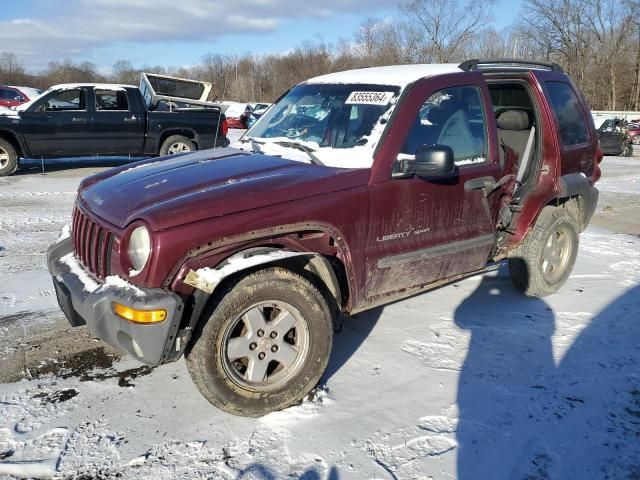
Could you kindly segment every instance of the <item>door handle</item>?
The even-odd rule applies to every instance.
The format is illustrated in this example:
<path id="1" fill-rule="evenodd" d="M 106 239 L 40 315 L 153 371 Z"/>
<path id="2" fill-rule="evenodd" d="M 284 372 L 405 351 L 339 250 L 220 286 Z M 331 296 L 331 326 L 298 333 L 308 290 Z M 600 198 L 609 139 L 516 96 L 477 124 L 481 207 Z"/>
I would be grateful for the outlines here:
<path id="1" fill-rule="evenodd" d="M 137 120 L 136 116 L 134 114 L 134 116 L 127 118 L 126 116 L 124 119 L 125 122 L 132 122 Z"/>
<path id="2" fill-rule="evenodd" d="M 86 123 L 87 121 L 87 119 L 86 118 L 78 117 L 73 117 L 72 120 L 72 122 L 79 123 Z"/>
<path id="3" fill-rule="evenodd" d="M 495 178 L 487 176 L 488 177 L 481 177 L 473 179 L 468 180 L 464 183 L 464 187 L 465 191 L 469 191 L 486 188 L 488 186 L 492 186 L 495 182 Z"/>

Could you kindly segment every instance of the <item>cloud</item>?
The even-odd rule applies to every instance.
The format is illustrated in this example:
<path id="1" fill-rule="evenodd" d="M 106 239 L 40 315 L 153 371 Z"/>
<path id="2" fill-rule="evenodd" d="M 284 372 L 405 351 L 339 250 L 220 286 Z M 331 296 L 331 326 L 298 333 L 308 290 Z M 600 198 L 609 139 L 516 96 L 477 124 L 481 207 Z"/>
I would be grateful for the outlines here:
<path id="1" fill-rule="evenodd" d="M 345 13 L 369 13 L 376 7 L 388 7 L 389 2 L 381 0 L 307 0 L 294 4 L 280 0 L 238 0 L 234 3 L 227 0 L 68 0 L 64 2 L 53 2 L 49 0 L 22 0 L 33 9 L 29 15 L 0 21 L 0 48 L 14 52 L 24 61 L 28 68 L 43 68 L 48 61 L 68 58 L 87 58 L 95 49 L 108 47 L 117 43 L 188 42 L 214 41 L 224 35 L 235 34 L 276 32 L 283 22 L 294 19 L 328 18 Z"/>

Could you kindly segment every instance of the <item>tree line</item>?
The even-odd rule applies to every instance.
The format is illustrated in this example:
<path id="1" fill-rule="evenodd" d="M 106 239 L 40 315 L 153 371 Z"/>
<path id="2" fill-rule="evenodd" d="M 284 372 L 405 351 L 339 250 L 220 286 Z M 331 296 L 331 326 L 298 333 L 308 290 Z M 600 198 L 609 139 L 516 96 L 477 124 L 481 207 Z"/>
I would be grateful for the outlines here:
<path id="1" fill-rule="evenodd" d="M 199 63 L 188 68 L 174 68 L 162 66 L 135 66 L 127 60 L 117 60 L 109 74 L 100 73 L 96 65 L 90 62 L 77 63 L 70 60 L 50 62 L 44 70 L 35 75 L 27 73 L 20 58 L 10 52 L 0 53 L 0 82 L 46 88 L 52 84 L 75 82 L 108 82 L 138 84 L 141 70 L 207 81 L 213 84 L 212 99 L 244 101 L 273 101 L 291 86 L 308 78 L 330 72 L 362 67 L 412 63 L 457 63 L 470 58 L 522 57 L 557 62 L 568 72 L 584 93 L 595 110 L 640 110 L 640 0 L 524 0 L 516 22 L 508 27 L 499 30 L 492 26 L 493 1 L 410 0 L 399 5 L 393 18 L 367 18 L 351 35 L 330 44 L 320 37 L 303 43 L 284 54 L 245 55 L 205 54 Z"/>

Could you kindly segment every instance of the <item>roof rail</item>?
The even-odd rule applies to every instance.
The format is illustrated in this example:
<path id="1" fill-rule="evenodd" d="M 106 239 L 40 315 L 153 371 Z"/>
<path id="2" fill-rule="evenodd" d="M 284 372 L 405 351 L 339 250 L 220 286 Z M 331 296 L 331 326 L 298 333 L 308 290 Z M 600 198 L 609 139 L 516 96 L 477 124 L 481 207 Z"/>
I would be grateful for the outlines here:
<path id="1" fill-rule="evenodd" d="M 564 71 L 560 65 L 556 63 L 514 58 L 499 58 L 497 59 L 474 59 L 468 60 L 460 64 L 459 68 L 464 71 L 495 70 L 524 69 L 541 69 L 555 72 L 564 73 Z"/>

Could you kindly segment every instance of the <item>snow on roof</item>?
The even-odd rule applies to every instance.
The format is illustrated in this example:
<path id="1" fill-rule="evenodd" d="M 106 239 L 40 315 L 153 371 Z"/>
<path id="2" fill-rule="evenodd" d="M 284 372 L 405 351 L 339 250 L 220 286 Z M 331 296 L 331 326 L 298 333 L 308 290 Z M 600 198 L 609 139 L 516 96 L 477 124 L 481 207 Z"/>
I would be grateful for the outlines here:
<path id="1" fill-rule="evenodd" d="M 12 86 L 10 87 L 15 88 L 19 90 L 25 94 L 31 99 L 33 99 L 39 96 L 42 92 L 37 89 L 29 87 L 16 86 Z"/>
<path id="2" fill-rule="evenodd" d="M 69 83 L 67 84 L 61 84 L 55 85 L 49 88 L 49 90 L 56 89 L 71 89 L 85 87 L 91 87 L 109 89 L 117 90 L 125 88 L 137 88 L 132 85 L 120 84 L 98 83 Z"/>
<path id="3" fill-rule="evenodd" d="M 365 68 L 332 73 L 316 77 L 309 80 L 305 83 L 327 83 L 350 84 L 360 84 L 393 85 L 403 87 L 422 78 L 434 76 L 449 73 L 461 72 L 462 70 L 458 68 L 458 64 L 413 64 L 411 65 L 400 65 Z"/>

